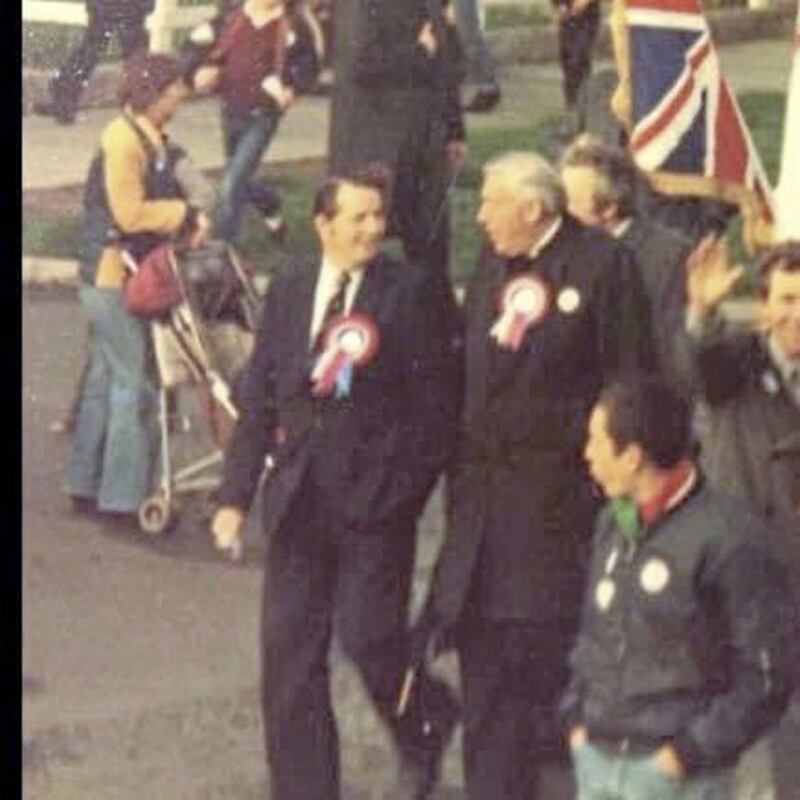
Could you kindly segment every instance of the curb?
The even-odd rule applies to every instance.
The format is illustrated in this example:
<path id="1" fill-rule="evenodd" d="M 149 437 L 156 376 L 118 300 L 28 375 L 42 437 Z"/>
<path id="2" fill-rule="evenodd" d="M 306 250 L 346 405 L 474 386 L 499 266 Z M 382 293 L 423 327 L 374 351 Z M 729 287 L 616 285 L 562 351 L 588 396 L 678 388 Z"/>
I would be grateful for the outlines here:
<path id="1" fill-rule="evenodd" d="M 710 10 L 706 15 L 716 44 L 720 45 L 784 36 L 788 38 L 793 30 L 796 8 L 791 2 L 779 2 L 774 8 L 754 10 L 743 8 Z M 488 32 L 487 40 L 498 65 L 542 63 L 558 60 L 558 36 L 555 24 L 524 26 L 520 28 L 505 28 Z M 105 64 L 98 67 L 92 75 L 81 101 L 81 108 L 93 108 L 116 105 L 116 89 L 121 72 L 120 64 Z M 46 97 L 50 72 L 41 69 L 24 68 L 22 72 L 22 114 L 31 113 L 33 103 Z M 608 57 L 611 53 L 610 38 L 608 22 L 604 21 L 597 43 L 596 57 Z"/>
<path id="2" fill-rule="evenodd" d="M 22 285 L 53 285 L 77 287 L 78 283 L 78 262 L 74 260 L 61 259 L 42 257 L 31 257 L 23 256 L 22 261 Z"/>

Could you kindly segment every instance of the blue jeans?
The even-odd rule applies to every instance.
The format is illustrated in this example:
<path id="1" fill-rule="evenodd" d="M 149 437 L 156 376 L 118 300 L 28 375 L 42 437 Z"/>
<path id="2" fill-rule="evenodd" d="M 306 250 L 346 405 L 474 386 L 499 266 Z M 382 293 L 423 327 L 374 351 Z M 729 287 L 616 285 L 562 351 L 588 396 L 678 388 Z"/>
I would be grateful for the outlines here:
<path id="1" fill-rule="evenodd" d="M 242 210 L 246 202 L 252 202 L 265 217 L 277 214 L 280 208 L 280 201 L 276 192 L 264 178 L 252 179 L 277 129 L 281 112 L 271 109 L 261 109 L 247 115 L 222 107 L 222 125 L 227 164 L 220 188 L 220 198 L 215 212 L 214 225 L 215 236 L 226 241 L 234 240 L 238 229 Z"/>
<path id="2" fill-rule="evenodd" d="M 455 7 L 458 33 L 466 55 L 469 82 L 480 88 L 494 87 L 496 83 L 494 62 L 489 48 L 481 22 L 479 7 L 481 0 L 456 0 Z"/>
<path id="3" fill-rule="evenodd" d="M 662 771 L 655 762 L 651 754 L 639 755 L 624 755 L 609 752 L 591 743 L 586 743 L 574 751 L 572 755 L 578 792 L 576 800 L 732 800 L 732 777 L 729 770 L 724 770 L 709 772 L 683 780 L 674 779 Z"/>
<path id="4" fill-rule="evenodd" d="M 79 403 L 72 444 L 67 466 L 67 491 L 73 496 L 96 499 L 100 511 L 135 512 L 144 498 L 152 491 L 154 471 L 158 452 L 157 393 L 148 376 L 149 334 L 147 323 L 129 314 L 123 307 L 121 290 L 99 288 L 83 285 L 78 295 L 90 322 L 90 359 Z"/>

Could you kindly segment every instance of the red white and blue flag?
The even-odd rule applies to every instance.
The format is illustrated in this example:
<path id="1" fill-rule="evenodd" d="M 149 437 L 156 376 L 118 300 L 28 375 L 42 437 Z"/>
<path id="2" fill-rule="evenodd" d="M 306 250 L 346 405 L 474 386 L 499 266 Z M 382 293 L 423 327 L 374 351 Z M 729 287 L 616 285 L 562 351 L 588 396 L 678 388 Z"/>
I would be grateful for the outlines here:
<path id="1" fill-rule="evenodd" d="M 699 0 L 617 0 L 611 26 L 621 83 L 613 106 L 628 130 L 630 153 L 639 167 L 650 174 L 655 188 L 670 194 L 709 196 L 740 205 L 752 238 L 763 240 L 773 220 L 772 195 L 770 185 L 731 87 L 721 73 L 719 59 Z"/>

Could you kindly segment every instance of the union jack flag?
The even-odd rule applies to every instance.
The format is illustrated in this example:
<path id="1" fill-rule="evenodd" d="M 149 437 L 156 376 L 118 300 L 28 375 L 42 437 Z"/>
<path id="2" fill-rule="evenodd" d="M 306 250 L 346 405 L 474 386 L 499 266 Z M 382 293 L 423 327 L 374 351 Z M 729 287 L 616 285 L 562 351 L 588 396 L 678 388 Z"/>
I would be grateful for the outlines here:
<path id="1" fill-rule="evenodd" d="M 751 239 L 763 239 L 763 231 L 773 223 L 772 196 L 770 185 L 731 87 L 723 76 L 700 0 L 617 0 L 611 25 L 621 82 L 615 104 L 629 132 L 629 149 L 636 164 L 650 174 L 655 187 L 669 194 L 708 196 L 738 204 L 751 227 Z"/>

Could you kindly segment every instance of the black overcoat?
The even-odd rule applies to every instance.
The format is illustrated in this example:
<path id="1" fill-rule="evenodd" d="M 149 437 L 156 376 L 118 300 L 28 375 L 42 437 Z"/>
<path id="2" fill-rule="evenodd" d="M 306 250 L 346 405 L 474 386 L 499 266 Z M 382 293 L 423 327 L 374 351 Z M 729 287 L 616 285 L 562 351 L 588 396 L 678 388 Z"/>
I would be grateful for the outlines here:
<path id="1" fill-rule="evenodd" d="M 432 602 L 437 618 L 447 626 L 458 622 L 469 598 L 469 607 L 485 618 L 574 623 L 579 613 L 587 551 L 597 499 L 581 459 L 589 411 L 603 384 L 620 371 L 652 366 L 648 310 L 639 276 L 628 251 L 603 233 L 586 229 L 567 216 L 557 236 L 533 262 L 514 263 L 492 256 L 474 273 L 466 301 L 466 391 L 462 438 L 452 475 L 449 529 L 436 574 Z M 498 293 L 509 275 L 526 270 L 534 271 L 550 285 L 552 308 L 542 323 L 528 331 L 519 352 L 502 351 L 488 335 L 498 315 Z"/>

